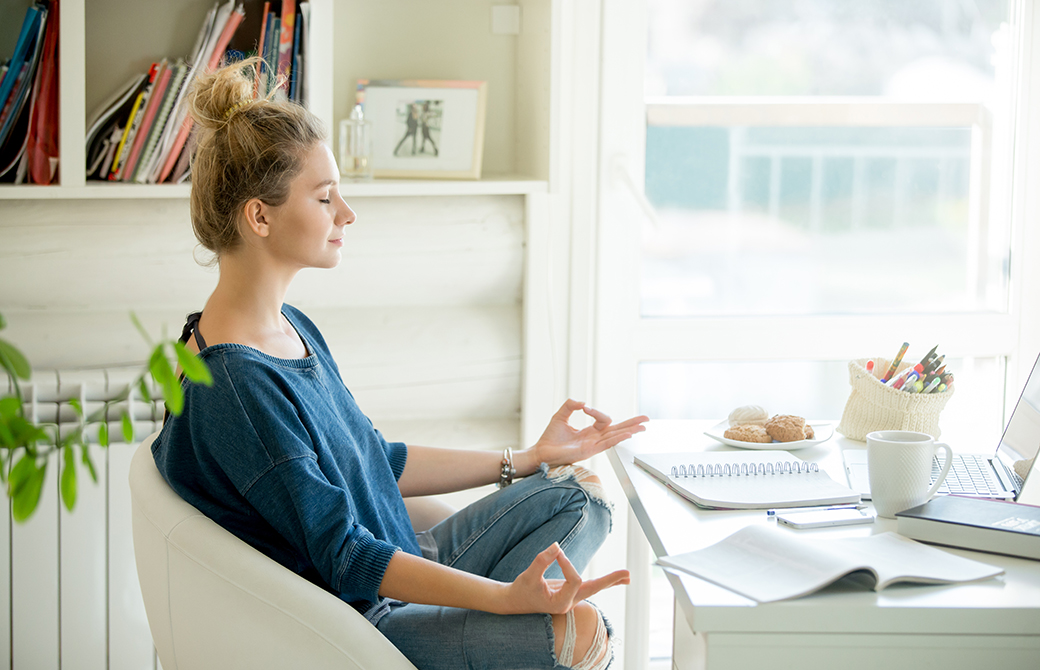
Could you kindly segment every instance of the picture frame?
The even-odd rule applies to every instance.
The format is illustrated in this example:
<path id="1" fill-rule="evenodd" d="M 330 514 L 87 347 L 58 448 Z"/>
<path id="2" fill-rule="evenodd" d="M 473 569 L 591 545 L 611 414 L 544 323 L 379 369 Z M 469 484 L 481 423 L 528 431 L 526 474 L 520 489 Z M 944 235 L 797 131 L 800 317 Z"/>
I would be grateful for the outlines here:
<path id="1" fill-rule="evenodd" d="M 356 102 L 361 105 L 366 120 L 371 123 L 373 173 L 376 178 L 414 178 L 479 179 L 481 175 L 486 113 L 487 82 L 452 80 L 377 80 L 359 79 Z"/>

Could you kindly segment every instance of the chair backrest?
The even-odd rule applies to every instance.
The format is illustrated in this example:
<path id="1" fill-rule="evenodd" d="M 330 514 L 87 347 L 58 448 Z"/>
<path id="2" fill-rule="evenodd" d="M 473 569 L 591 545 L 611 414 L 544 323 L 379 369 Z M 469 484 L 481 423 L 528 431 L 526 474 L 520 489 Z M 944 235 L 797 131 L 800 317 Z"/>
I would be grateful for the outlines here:
<path id="1" fill-rule="evenodd" d="M 414 666 L 362 616 L 344 602 L 263 555 L 200 513 L 172 490 L 157 471 L 151 452 L 152 435 L 136 449 L 130 471 L 134 547 L 138 574 L 154 644 L 164 670 L 194 670 L 240 668 L 277 668 L 414 670 Z"/>

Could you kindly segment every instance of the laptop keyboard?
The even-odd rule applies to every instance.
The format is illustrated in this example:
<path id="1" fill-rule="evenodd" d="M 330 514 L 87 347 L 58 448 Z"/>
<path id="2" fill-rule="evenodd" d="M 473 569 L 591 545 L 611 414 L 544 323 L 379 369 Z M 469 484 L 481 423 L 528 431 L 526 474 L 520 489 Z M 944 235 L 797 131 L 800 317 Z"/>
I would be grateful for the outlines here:
<path id="1" fill-rule="evenodd" d="M 977 454 L 966 454 L 962 455 L 954 454 L 952 465 L 944 483 L 940 487 L 937 493 L 978 495 L 998 497 L 1003 495 L 1004 490 L 992 471 L 988 457 Z M 941 472 L 941 464 L 937 456 L 933 461 L 932 478 L 933 482 Z"/>

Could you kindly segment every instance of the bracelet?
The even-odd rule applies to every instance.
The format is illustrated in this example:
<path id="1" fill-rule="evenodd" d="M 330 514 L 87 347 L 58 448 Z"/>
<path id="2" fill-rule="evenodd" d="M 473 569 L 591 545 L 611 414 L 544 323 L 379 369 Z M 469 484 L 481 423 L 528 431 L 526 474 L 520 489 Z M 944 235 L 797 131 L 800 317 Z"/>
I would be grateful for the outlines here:
<path id="1" fill-rule="evenodd" d="M 503 457 L 501 463 L 501 469 L 499 479 L 497 486 L 500 490 L 513 483 L 513 479 L 516 474 L 516 470 L 513 464 L 511 447 L 503 450 Z"/>

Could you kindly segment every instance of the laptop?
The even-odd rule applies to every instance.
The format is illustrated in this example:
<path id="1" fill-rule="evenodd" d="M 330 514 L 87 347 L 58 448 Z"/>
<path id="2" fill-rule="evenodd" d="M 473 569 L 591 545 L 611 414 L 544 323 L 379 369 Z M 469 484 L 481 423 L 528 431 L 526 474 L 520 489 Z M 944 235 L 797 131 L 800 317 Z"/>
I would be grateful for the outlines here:
<path id="1" fill-rule="evenodd" d="M 1040 482 L 1030 487 L 1028 496 L 1022 496 L 1030 473 L 1036 470 L 1036 458 L 1040 446 L 1040 358 L 1038 357 L 996 450 L 988 454 L 954 454 L 951 469 L 937 493 L 1038 504 L 1040 497 Z M 867 465 L 866 449 L 843 450 L 843 457 L 850 488 L 859 491 L 863 499 L 870 499 L 869 477 Z M 942 470 L 938 455 L 933 461 L 933 483 Z M 1032 478 L 1040 480 L 1040 473 Z"/>

